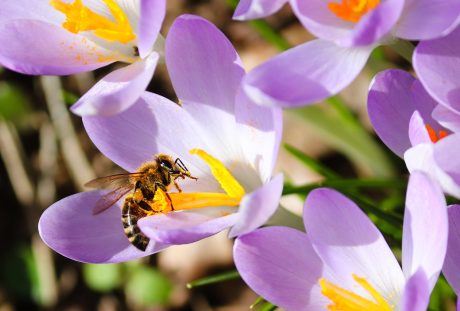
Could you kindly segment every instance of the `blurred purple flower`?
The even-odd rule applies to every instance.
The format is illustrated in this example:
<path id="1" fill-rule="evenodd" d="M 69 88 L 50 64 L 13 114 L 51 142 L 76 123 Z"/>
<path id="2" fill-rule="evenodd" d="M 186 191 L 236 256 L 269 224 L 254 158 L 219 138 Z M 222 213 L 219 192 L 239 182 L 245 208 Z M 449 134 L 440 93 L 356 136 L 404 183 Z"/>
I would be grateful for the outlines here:
<path id="1" fill-rule="evenodd" d="M 251 99 L 262 105 L 274 105 L 286 107 L 300 106 L 319 101 L 339 92 L 353 81 L 365 65 L 370 54 L 376 46 L 397 38 L 409 40 L 425 40 L 447 35 L 460 21 L 460 2 L 456 0 L 388 0 L 384 1 L 374 0 L 345 1 L 333 0 L 328 1 L 320 0 L 241 0 L 235 12 L 234 19 L 247 19 L 264 17 L 278 10 L 284 3 L 289 2 L 297 16 L 305 28 L 320 39 L 307 42 L 282 53 L 257 67 L 244 78 L 244 89 Z"/>
<path id="2" fill-rule="evenodd" d="M 126 67 L 113 71 L 97 83 L 70 108 L 78 115 L 109 115 L 117 113 L 131 106 L 145 90 L 152 77 L 160 55 L 157 51 L 162 50 L 163 39 L 159 34 L 165 13 L 165 0 L 138 0 L 134 1 L 116 0 L 94 0 L 88 1 L 76 0 L 72 2 L 60 0 L 1 0 L 0 21 L 0 64 L 12 70 L 27 74 L 38 75 L 66 75 L 93 70 L 118 61 L 128 63 Z"/>
<path id="3" fill-rule="evenodd" d="M 404 220 L 402 250 L 402 269 L 382 235 L 366 215 L 350 200 L 334 190 L 322 188 L 312 191 L 307 198 L 304 209 L 304 222 L 307 233 L 284 227 L 268 227 L 254 231 L 237 239 L 234 249 L 234 257 L 237 268 L 245 282 L 258 294 L 280 307 L 293 311 L 306 310 L 323 310 L 339 306 L 350 306 L 342 310 L 426 310 L 431 292 L 438 278 L 446 252 L 448 225 L 446 203 L 442 192 L 438 185 L 423 173 L 413 172 L 409 181 Z"/>
<path id="4" fill-rule="evenodd" d="M 448 240 L 446 257 L 444 263 L 442 271 L 447 280 L 454 290 L 458 297 L 460 294 L 460 267 L 459 263 L 460 259 L 460 205 L 451 205 L 448 209 L 448 217 L 449 225 Z M 460 310 L 460 299 L 457 298 L 457 310 Z"/>
<path id="5" fill-rule="evenodd" d="M 460 132 L 452 132 L 443 127 L 432 115 L 440 107 L 426 91 L 420 82 L 403 70 L 387 70 L 378 74 L 371 84 L 368 97 L 368 111 L 371 122 L 377 134 L 388 147 L 399 156 L 403 157 L 410 172 L 417 170 L 427 173 L 434 179 L 438 180 L 446 193 L 460 198 L 460 159 L 454 156 L 460 152 Z"/>
<path id="6" fill-rule="evenodd" d="M 436 117 L 441 124 L 453 131 L 460 132 L 460 26 L 447 36 L 439 39 L 420 42 L 415 50 L 413 59 L 414 63 L 414 68 L 420 80 L 430 95 L 438 101 L 441 105 L 435 112 Z"/>
<path id="7" fill-rule="evenodd" d="M 184 193 L 223 193 L 222 187 L 209 171 L 209 167 L 198 157 L 189 155 L 189 151 L 198 148 L 204 150 L 222 163 L 242 186 L 245 194 L 241 197 L 239 207 L 222 206 L 196 209 L 152 216 L 141 219 L 138 224 L 141 229 L 151 240 L 146 252 L 141 252 L 131 245 L 123 233 L 121 221 L 120 202 L 108 210 L 96 216 L 91 215 L 94 205 L 104 192 L 98 191 L 79 193 L 61 200 L 47 209 L 42 216 L 39 225 L 41 237 L 52 248 L 61 254 L 75 260 L 87 262 L 119 262 L 150 254 L 170 245 L 190 243 L 214 234 L 229 227 L 231 237 L 248 232 L 264 224 L 277 208 L 283 185 L 282 175 L 271 178 L 279 147 L 282 125 L 281 110 L 256 106 L 248 101 L 240 90 L 240 82 L 245 73 L 240 64 L 240 59 L 232 45 L 216 27 L 202 18 L 186 15 L 175 20 L 166 39 L 166 62 L 171 79 L 180 101 L 180 106 L 159 95 L 146 93 L 131 108 L 110 117 L 91 116 L 82 118 L 89 136 L 102 153 L 129 172 L 136 171 L 139 166 L 161 152 L 181 159 L 198 180 L 179 180 Z"/>

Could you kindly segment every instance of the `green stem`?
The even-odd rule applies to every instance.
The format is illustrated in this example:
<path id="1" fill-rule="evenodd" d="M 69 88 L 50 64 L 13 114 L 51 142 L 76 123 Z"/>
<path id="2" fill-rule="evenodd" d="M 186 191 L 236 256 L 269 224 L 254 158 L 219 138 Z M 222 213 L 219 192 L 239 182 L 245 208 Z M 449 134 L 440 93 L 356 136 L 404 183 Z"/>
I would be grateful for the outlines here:
<path id="1" fill-rule="evenodd" d="M 408 41 L 399 39 L 397 41 L 389 45 L 393 50 L 410 63 L 412 63 L 412 56 L 415 48 L 413 44 Z"/>
<path id="2" fill-rule="evenodd" d="M 235 270 L 236 271 L 231 271 L 211 276 L 200 279 L 187 283 L 186 287 L 190 289 L 201 286 L 217 283 L 232 280 L 237 279 L 240 277 L 239 272 Z"/>

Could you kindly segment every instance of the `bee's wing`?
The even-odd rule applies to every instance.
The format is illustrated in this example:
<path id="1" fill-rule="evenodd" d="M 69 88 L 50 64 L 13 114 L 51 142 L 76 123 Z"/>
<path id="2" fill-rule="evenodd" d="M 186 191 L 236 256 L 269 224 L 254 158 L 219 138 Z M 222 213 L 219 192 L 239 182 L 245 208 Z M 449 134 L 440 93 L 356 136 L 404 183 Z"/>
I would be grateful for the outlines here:
<path id="1" fill-rule="evenodd" d="M 133 173 L 126 173 L 118 174 L 97 178 L 92 180 L 88 182 L 84 185 L 85 187 L 103 189 L 115 189 L 129 185 L 131 185 L 131 178 L 134 177 L 143 175 L 145 173 L 139 172 Z"/>
<path id="2" fill-rule="evenodd" d="M 93 215 L 99 214 L 113 205 L 120 199 L 130 191 L 133 189 L 133 185 L 129 184 L 125 184 L 124 186 L 121 186 L 106 194 L 100 197 L 96 202 L 93 211 Z"/>

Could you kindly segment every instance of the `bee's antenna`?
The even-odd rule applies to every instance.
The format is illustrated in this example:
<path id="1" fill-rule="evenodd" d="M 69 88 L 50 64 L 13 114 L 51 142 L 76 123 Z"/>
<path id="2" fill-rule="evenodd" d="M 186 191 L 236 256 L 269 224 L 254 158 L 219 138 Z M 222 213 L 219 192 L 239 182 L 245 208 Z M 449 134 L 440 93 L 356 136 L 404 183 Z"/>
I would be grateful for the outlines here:
<path id="1" fill-rule="evenodd" d="M 176 158 L 175 163 L 177 165 L 182 169 L 185 171 L 188 171 L 187 167 L 185 165 L 180 158 Z"/>

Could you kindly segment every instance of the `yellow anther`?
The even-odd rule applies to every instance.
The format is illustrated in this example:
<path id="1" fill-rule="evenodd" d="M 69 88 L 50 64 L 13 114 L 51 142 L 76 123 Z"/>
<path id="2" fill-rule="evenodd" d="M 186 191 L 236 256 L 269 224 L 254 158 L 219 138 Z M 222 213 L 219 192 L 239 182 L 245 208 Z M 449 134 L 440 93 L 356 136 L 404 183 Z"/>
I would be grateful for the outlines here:
<path id="1" fill-rule="evenodd" d="M 329 3 L 328 6 L 329 10 L 333 12 L 336 16 L 346 21 L 355 22 L 353 23 L 359 22 L 362 16 L 372 10 L 380 4 L 380 0 L 342 0 L 342 3 Z"/>
<path id="2" fill-rule="evenodd" d="M 204 151 L 200 149 L 193 149 L 189 152 L 194 155 L 198 155 L 202 159 L 210 166 L 211 172 L 215 178 L 220 184 L 223 189 L 229 197 L 240 200 L 245 194 L 244 188 L 238 182 L 231 174 L 223 164 L 223 163 L 218 160 Z"/>
<path id="3" fill-rule="evenodd" d="M 66 3 L 61 0 L 51 0 L 50 4 L 57 10 L 66 15 L 66 20 L 62 26 L 70 32 L 77 33 L 84 31 L 92 31 L 98 37 L 110 41 L 116 41 L 125 44 L 135 39 L 136 36 L 125 13 L 120 7 L 115 0 L 102 0 L 108 7 L 115 21 L 111 20 L 92 11 L 82 3 L 82 0 L 76 0 L 72 3 Z"/>
<path id="4" fill-rule="evenodd" d="M 342 288 L 328 281 L 323 278 L 318 281 L 323 295 L 330 299 L 334 303 L 327 306 L 328 310 L 355 311 L 367 310 L 378 311 L 392 311 L 393 309 L 388 303 L 372 286 L 366 279 L 353 275 L 353 279 L 367 292 L 374 298 L 374 301 L 363 297 L 348 290 Z"/>

